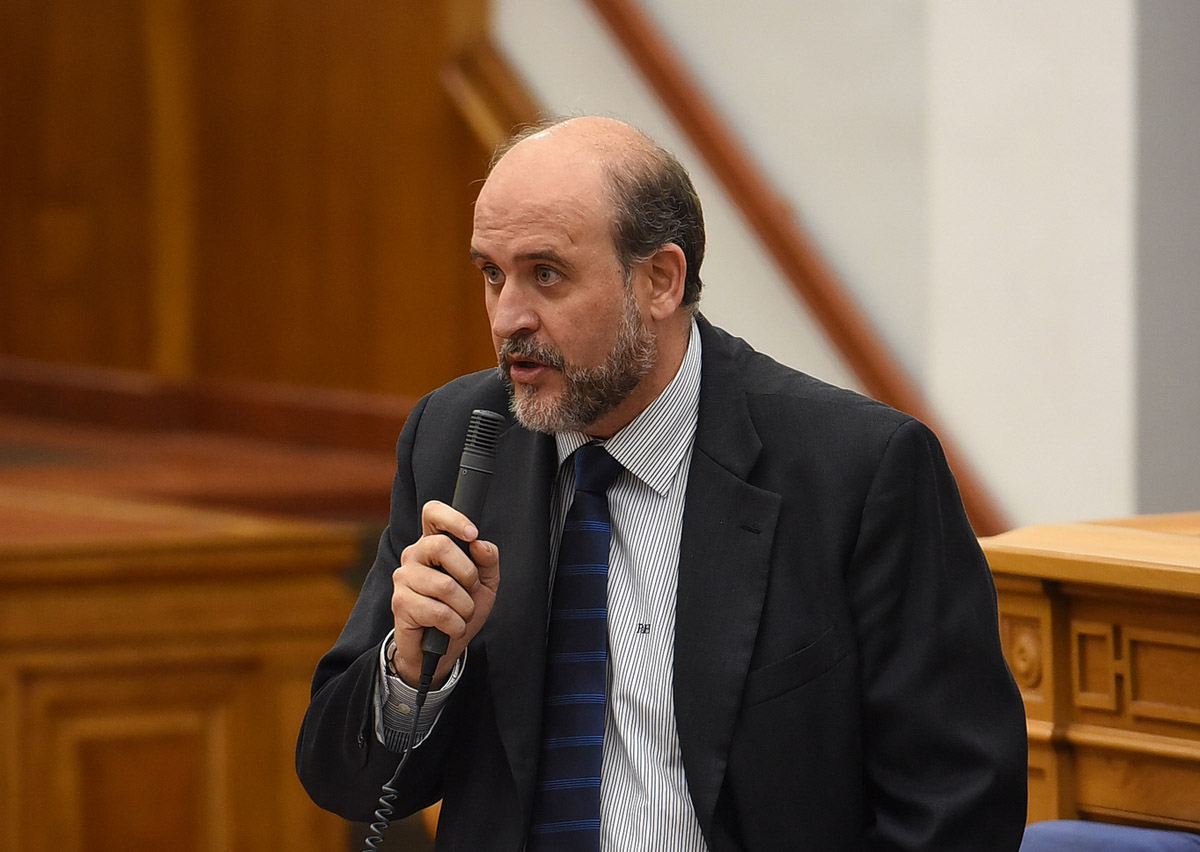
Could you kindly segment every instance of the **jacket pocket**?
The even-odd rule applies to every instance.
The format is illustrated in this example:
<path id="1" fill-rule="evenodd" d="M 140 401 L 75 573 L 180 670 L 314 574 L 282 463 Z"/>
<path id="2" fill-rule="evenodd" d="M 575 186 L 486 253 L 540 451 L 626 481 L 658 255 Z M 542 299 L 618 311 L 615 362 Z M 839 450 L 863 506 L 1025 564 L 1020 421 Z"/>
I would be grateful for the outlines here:
<path id="1" fill-rule="evenodd" d="M 836 630 L 830 628 L 810 644 L 780 660 L 750 671 L 747 676 L 744 705 L 749 706 L 770 700 L 806 684 L 830 669 L 847 655 L 838 647 Z"/>

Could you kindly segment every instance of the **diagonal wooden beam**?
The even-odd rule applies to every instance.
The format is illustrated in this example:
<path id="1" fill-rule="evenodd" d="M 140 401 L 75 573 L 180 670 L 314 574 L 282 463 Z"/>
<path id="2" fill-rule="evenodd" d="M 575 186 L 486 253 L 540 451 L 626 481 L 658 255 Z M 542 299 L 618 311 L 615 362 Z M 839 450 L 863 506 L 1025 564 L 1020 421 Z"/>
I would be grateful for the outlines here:
<path id="1" fill-rule="evenodd" d="M 651 19 L 634 0 L 589 0 L 591 5 L 723 187 L 757 237 L 869 394 L 919 419 L 938 433 L 959 485 L 965 507 L 977 534 L 988 535 L 1006 530 L 1010 524 L 963 454 L 952 444 L 916 386 L 898 364 L 848 292 L 795 221 L 790 204 L 767 180 Z"/>
<path id="2" fill-rule="evenodd" d="M 976 533 L 991 536 L 1011 526 L 962 453 L 950 441 L 918 389 L 893 358 L 879 336 L 795 220 L 789 202 L 775 190 L 695 82 L 675 52 L 637 3 L 627 0 L 590 0 L 590 3 L 726 191 L 762 245 L 870 395 L 922 420 L 939 434 Z M 443 70 L 443 85 L 483 145 L 491 150 L 518 126 L 539 119 L 539 107 L 502 54 L 487 39 L 473 39 Z"/>
<path id="3" fill-rule="evenodd" d="M 441 74 L 443 86 L 484 148 L 490 152 L 511 135 L 516 127 L 538 121 L 540 110 L 525 86 L 490 40 L 480 39 L 472 42 L 443 67 Z"/>

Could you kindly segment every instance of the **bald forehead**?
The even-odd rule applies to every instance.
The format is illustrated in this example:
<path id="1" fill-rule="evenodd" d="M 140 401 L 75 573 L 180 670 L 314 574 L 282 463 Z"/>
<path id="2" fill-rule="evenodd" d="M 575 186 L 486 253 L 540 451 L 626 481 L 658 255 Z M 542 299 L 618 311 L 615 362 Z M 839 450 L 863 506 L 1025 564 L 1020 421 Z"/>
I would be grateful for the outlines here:
<path id="1" fill-rule="evenodd" d="M 573 168 L 586 168 L 590 171 L 609 169 L 624 171 L 636 169 L 638 163 L 654 157 L 656 148 L 651 140 L 633 127 L 615 119 L 596 117 L 582 117 L 563 121 L 517 142 L 495 164 L 491 174 L 511 168 L 518 164 L 539 163 L 545 166 L 560 161 L 569 162 Z"/>
<path id="2" fill-rule="evenodd" d="M 531 214 L 539 217 L 584 216 L 596 225 L 611 218 L 613 207 L 606 170 L 631 168 L 633 161 L 655 148 L 648 138 L 630 126 L 614 119 L 594 117 L 582 117 L 561 122 L 516 143 L 496 163 L 484 184 L 476 203 L 476 223 L 478 227 L 481 213 L 521 218 Z"/>
<path id="3" fill-rule="evenodd" d="M 633 151 L 651 149 L 654 145 L 645 135 L 630 125 L 615 119 L 600 117 L 581 117 L 566 120 L 550 127 L 518 144 L 537 139 L 546 140 L 577 141 L 580 145 L 593 145 L 598 155 L 620 156 Z"/>
<path id="4" fill-rule="evenodd" d="M 597 225 L 607 218 L 611 206 L 608 202 L 601 171 L 595 163 L 559 154 L 551 158 L 515 156 L 498 164 L 481 189 L 475 205 L 475 229 L 540 222 L 546 225 L 573 230 L 585 219 Z"/>

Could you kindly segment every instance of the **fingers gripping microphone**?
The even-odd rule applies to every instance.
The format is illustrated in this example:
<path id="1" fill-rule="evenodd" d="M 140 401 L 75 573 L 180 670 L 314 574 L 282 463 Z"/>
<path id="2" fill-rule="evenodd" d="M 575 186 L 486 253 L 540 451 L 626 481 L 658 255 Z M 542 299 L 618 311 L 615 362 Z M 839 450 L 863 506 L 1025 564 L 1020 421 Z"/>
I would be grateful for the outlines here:
<path id="1" fill-rule="evenodd" d="M 493 469 L 498 439 L 505 418 L 489 410 L 474 410 L 471 415 L 451 506 L 474 521 L 481 512 Z M 428 627 L 423 630 L 421 646 L 423 652 L 421 671 L 406 744 L 398 764 L 390 780 L 384 784 L 370 834 L 365 840 L 366 852 L 379 852 L 398 794 L 395 786 L 412 752 L 422 709 L 440 659 L 448 649 L 449 637 L 437 628 Z"/>
<path id="2" fill-rule="evenodd" d="M 486 410 L 473 410 L 470 420 L 451 506 L 474 521 L 481 512 L 493 469 L 498 439 L 504 420 L 500 414 Z M 446 634 L 435 628 L 428 627 L 423 630 L 421 646 L 423 653 L 421 671 L 407 739 L 402 755 L 390 780 L 383 785 L 370 835 L 365 840 L 366 852 L 379 852 L 398 794 L 396 785 L 412 752 L 423 707 L 440 659 L 446 652 L 449 640 Z"/>
<path id="3" fill-rule="evenodd" d="M 494 411 L 477 409 L 472 412 L 460 461 L 459 472 L 451 506 L 475 522 L 481 512 L 494 467 L 498 438 L 505 419 Z M 439 658 L 446 653 L 449 640 L 445 633 L 432 626 L 424 629 L 421 646 L 426 655 L 434 654 Z"/>

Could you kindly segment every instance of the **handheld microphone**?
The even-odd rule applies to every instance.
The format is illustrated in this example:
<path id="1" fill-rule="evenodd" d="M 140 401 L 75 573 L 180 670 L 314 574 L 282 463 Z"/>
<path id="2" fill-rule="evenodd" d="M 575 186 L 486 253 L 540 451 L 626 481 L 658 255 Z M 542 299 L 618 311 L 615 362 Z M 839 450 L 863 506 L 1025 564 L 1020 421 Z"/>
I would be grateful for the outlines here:
<path id="1" fill-rule="evenodd" d="M 451 506 L 474 521 L 481 512 L 493 470 L 499 435 L 505 419 L 493 411 L 478 409 L 472 412 L 460 461 L 459 472 Z M 383 834 L 388 827 L 398 793 L 395 786 L 410 756 L 422 709 L 439 661 L 448 648 L 449 636 L 436 628 L 428 627 L 423 630 L 421 646 L 423 653 L 422 664 L 415 702 L 415 710 L 410 717 L 409 737 L 400 760 L 390 780 L 383 785 L 375 820 L 370 826 L 370 834 L 365 840 L 366 852 L 378 852 L 383 842 Z M 460 541 L 465 551 L 468 546 Z"/>
<path id="2" fill-rule="evenodd" d="M 504 417 L 490 410 L 475 409 L 471 415 L 459 467 L 459 471 L 451 506 L 475 522 L 481 512 L 493 471 L 499 434 L 504 424 Z M 436 655 L 434 664 L 447 651 L 449 639 L 445 633 L 434 627 L 426 627 L 423 633 L 421 647 L 427 658 L 431 654 Z"/>

